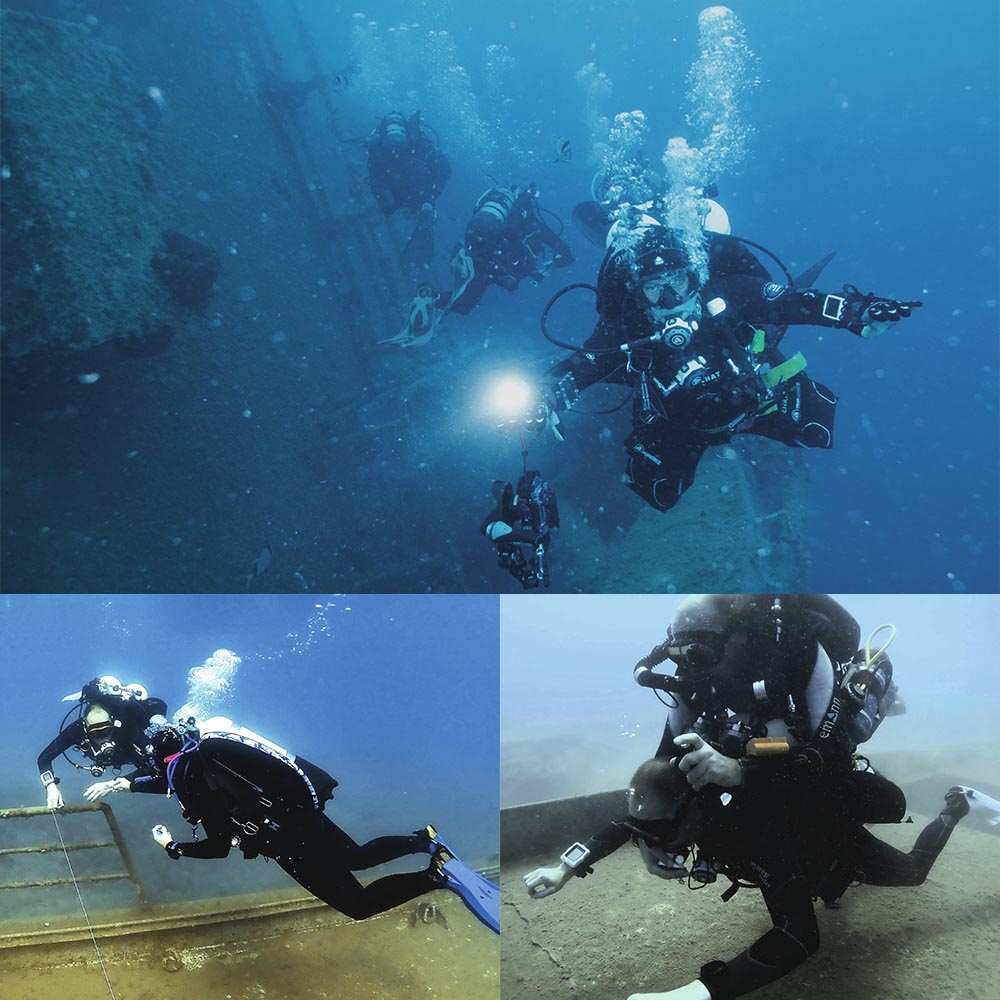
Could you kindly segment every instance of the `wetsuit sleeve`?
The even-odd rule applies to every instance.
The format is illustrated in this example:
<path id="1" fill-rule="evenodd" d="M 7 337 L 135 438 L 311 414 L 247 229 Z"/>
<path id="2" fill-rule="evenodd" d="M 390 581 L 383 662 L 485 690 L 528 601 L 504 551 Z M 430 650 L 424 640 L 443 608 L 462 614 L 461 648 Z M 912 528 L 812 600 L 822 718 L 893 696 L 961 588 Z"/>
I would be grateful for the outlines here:
<path id="1" fill-rule="evenodd" d="M 621 824 L 629 818 L 623 815 L 620 821 L 614 821 L 591 835 L 585 843 L 590 852 L 586 865 L 591 865 L 613 853 L 629 841 L 631 835 L 627 829 Z M 582 868 L 577 874 L 585 874 Z"/>
<path id="2" fill-rule="evenodd" d="M 747 277 L 731 277 L 721 284 L 721 291 L 729 309 L 738 318 L 749 322 L 780 325 L 812 325 L 845 329 L 853 324 L 857 325 L 856 333 L 860 335 L 861 327 L 858 323 L 864 306 L 846 294 L 829 293 L 814 289 L 799 290 L 789 286 Z"/>
<path id="3" fill-rule="evenodd" d="M 556 267 L 564 267 L 574 262 L 575 258 L 569 246 L 545 221 L 536 204 L 533 213 L 539 239 L 552 251 L 554 256 L 553 263 Z"/>
<path id="4" fill-rule="evenodd" d="M 546 371 L 545 377 L 556 381 L 568 374 L 572 374 L 577 390 L 582 391 L 598 382 L 605 381 L 625 382 L 626 362 L 624 355 L 614 349 L 605 325 L 601 322 L 585 343 L 583 350 L 575 352 Z"/>
<path id="5" fill-rule="evenodd" d="M 78 720 L 57 735 L 39 755 L 37 761 L 40 774 L 51 769 L 52 763 L 58 756 L 71 747 L 80 743 L 85 737 L 85 731 L 82 721 Z"/>
<path id="6" fill-rule="evenodd" d="M 231 849 L 231 837 L 218 830 L 214 833 L 209 832 L 207 836 L 201 840 L 188 842 L 172 842 L 173 851 L 168 851 L 172 857 L 176 855 L 187 858 L 198 859 L 215 859 L 227 857 Z"/>
<path id="7" fill-rule="evenodd" d="M 155 776 L 141 769 L 136 771 L 133 775 L 127 776 L 130 783 L 130 791 L 135 792 L 166 795 L 168 788 L 166 776 Z"/>

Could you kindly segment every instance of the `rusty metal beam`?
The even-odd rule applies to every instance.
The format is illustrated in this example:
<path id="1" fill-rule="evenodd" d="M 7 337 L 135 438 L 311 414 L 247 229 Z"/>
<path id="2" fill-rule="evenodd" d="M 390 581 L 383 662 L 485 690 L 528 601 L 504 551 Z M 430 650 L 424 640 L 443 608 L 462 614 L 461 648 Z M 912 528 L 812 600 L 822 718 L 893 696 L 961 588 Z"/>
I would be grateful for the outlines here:
<path id="1" fill-rule="evenodd" d="M 102 802 L 97 804 L 103 811 L 110 830 L 117 845 L 125 867 L 135 887 L 143 908 L 148 909 L 150 904 L 145 895 L 138 872 L 135 868 L 114 814 L 109 804 Z"/>
<path id="2" fill-rule="evenodd" d="M 0 820 L 15 818 L 30 818 L 52 814 L 54 811 L 45 806 L 36 806 L 0 810 Z M 80 803 L 66 805 L 55 811 L 57 815 L 61 815 L 90 812 L 103 811 L 108 807 L 105 803 Z"/>
<path id="3" fill-rule="evenodd" d="M 122 879 L 127 879 L 131 877 L 125 872 L 100 875 L 71 877 L 35 881 L 0 884 L 0 890 L 42 887 L 46 887 L 65 884 L 84 883 L 90 883 Z"/>
<path id="4" fill-rule="evenodd" d="M 64 850 L 77 850 L 117 846 L 113 839 L 109 840 L 69 844 L 64 846 L 60 844 L 52 844 L 35 847 L 20 847 L 0 849 L 0 856 L 27 853 L 37 853 L 42 854 L 52 852 L 60 852 Z"/>

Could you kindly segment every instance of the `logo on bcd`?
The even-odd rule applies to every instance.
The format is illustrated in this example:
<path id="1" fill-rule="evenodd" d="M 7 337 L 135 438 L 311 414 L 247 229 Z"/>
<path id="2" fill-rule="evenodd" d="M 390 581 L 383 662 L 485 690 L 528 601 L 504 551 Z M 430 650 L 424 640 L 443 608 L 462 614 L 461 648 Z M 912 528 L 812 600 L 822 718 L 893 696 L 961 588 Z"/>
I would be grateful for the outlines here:
<path id="1" fill-rule="evenodd" d="M 824 720 L 819 729 L 819 735 L 820 739 L 825 739 L 829 738 L 837 724 L 841 712 L 842 702 L 839 697 L 835 697 L 831 703 Z"/>

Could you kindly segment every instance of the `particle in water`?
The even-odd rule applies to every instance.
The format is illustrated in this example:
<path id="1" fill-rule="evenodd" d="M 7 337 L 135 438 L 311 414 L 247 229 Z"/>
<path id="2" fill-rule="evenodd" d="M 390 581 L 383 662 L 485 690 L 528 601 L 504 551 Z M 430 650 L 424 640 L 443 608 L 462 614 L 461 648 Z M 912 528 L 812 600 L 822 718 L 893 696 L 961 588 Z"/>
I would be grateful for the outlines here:
<path id="1" fill-rule="evenodd" d="M 242 410 L 242 415 L 244 418 L 248 418 L 252 416 L 252 412 L 249 408 Z"/>
<path id="2" fill-rule="evenodd" d="M 100 373 L 96 372 L 91 372 L 87 373 L 82 373 L 76 377 L 79 384 L 88 385 L 96 383 L 101 378 Z"/>

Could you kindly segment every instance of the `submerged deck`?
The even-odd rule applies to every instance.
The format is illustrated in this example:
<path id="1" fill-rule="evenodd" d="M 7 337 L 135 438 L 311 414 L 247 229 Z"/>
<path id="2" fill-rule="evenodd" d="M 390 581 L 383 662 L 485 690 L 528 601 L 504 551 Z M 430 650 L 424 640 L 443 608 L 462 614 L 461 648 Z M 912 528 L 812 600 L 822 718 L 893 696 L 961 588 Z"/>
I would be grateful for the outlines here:
<path id="1" fill-rule="evenodd" d="M 136 904 L 122 909 L 89 909 L 50 917 L 41 913 L 0 920 L 0 974 L 5 1000 L 56 1000 L 64 996 L 79 1000 L 139 1000 L 182 989 L 203 997 L 261 1000 L 268 998 L 384 998 L 425 996 L 447 1000 L 499 997 L 499 946 L 497 937 L 474 918 L 455 895 L 443 890 L 363 922 L 352 921 L 298 889 L 151 905 L 130 861 L 125 862 L 126 872 L 93 876 L 90 882 L 132 877 L 136 882 Z M 6 889 L 0 896 L 0 915 L 9 916 L 18 909 L 9 898 L 47 889 L 60 879 L 0 878 Z M 70 854 L 110 849 L 115 844 L 90 840 L 76 847 L 66 838 Z M 423 921 L 416 910 L 419 902 L 433 903 L 444 919 Z M 4 848 L 6 861 L 17 861 L 31 853 L 22 845 Z M 86 875 L 77 880 L 85 904 L 89 886 Z M 103 806 L 71 808 L 77 811 L 113 813 Z M 40 845 L 43 853 L 62 852 L 62 845 Z M 1 818 L 35 811 L 6 811 Z"/>
<path id="2" fill-rule="evenodd" d="M 705 961 L 737 955 L 771 925 L 759 891 L 743 889 L 727 904 L 720 899 L 726 880 L 690 892 L 685 883 L 664 881 L 646 873 L 637 850 L 627 846 L 600 863 L 588 878 L 571 880 L 558 894 L 541 900 L 530 900 L 520 877 L 534 868 L 556 864 L 561 851 L 576 839 L 583 840 L 624 805 L 624 793 L 594 795 L 502 810 L 502 926 L 501 973 L 505 1000 L 621 1000 L 635 992 L 660 992 L 690 983 Z M 854 887 L 846 893 L 841 910 L 816 909 L 822 941 L 820 951 L 791 974 L 761 992 L 769 1000 L 837 1000 L 865 996 L 894 1000 L 922 1000 L 958 996 L 972 1000 L 996 1000 L 1000 973 L 1000 836 L 980 824 L 961 823 L 923 886 L 907 888 Z M 878 836 L 907 852 L 929 816 L 913 813 L 913 824 L 872 827 Z M 939 791 L 950 783 L 939 776 L 933 783 Z"/>

